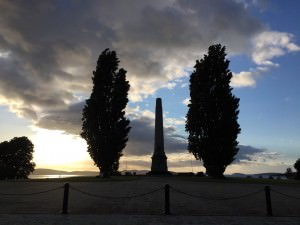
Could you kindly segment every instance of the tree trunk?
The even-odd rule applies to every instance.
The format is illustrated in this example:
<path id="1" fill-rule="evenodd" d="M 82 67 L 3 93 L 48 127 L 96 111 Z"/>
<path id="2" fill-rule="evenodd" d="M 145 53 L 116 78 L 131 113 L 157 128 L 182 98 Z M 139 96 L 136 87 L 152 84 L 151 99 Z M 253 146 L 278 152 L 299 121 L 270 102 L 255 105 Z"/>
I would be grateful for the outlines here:
<path id="1" fill-rule="evenodd" d="M 206 170 L 206 173 L 207 175 L 212 177 L 215 178 L 224 178 L 223 172 L 224 174 L 226 167 L 218 165 L 207 165 L 205 166 Z"/>
<path id="2" fill-rule="evenodd" d="M 111 174 L 109 173 L 111 172 L 105 171 L 99 173 L 102 175 L 102 178 L 110 178 Z"/>

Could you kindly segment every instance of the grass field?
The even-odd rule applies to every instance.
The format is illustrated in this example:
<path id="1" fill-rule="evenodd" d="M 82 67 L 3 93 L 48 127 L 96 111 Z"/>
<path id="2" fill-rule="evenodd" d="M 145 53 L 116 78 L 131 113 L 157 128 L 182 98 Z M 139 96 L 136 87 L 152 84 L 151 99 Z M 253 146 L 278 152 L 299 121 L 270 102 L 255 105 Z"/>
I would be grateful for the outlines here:
<path id="1" fill-rule="evenodd" d="M 65 183 L 70 183 L 69 209 L 71 214 L 97 214 L 102 215 L 106 214 L 137 215 L 164 215 L 165 199 L 164 188 L 166 184 L 170 184 L 170 201 L 172 215 L 199 215 L 254 216 L 266 216 L 266 203 L 264 189 L 267 184 L 275 192 L 271 192 L 274 215 L 283 216 L 300 216 L 300 182 L 293 180 L 278 180 L 237 178 L 213 179 L 205 177 L 187 176 L 118 176 L 106 179 L 93 177 L 76 177 L 56 179 L 47 179 L 12 181 L 0 181 L 0 214 L 41 213 L 59 214 L 62 210 L 63 188 Z M 30 194 L 42 192 L 42 194 Z"/>
<path id="2" fill-rule="evenodd" d="M 285 180 L 281 179 L 275 179 L 253 178 L 247 178 L 229 177 L 222 179 L 214 179 L 209 177 L 187 176 L 168 176 L 168 180 L 174 180 L 192 182 L 206 182 L 229 183 L 234 183 L 257 184 L 266 184 L 273 185 L 271 184 L 282 185 L 291 185 L 300 186 L 300 180 L 288 179 Z M 147 177 L 149 177 L 145 175 L 138 175 L 134 176 L 113 176 L 109 178 L 101 178 L 93 176 L 77 176 L 64 178 L 40 179 L 13 180 L 10 182 L 116 182 L 133 181 Z M 162 177 L 156 176 L 159 178 L 164 178 Z"/>

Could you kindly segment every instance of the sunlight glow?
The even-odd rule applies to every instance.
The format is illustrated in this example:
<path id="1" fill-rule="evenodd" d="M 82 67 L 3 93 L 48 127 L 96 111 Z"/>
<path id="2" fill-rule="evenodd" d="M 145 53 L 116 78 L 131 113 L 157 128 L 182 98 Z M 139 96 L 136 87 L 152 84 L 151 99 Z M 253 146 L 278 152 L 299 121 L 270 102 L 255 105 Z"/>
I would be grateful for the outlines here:
<path id="1" fill-rule="evenodd" d="M 31 139 L 35 147 L 34 157 L 33 161 L 36 162 L 38 168 L 47 168 L 65 170 L 85 170 L 89 169 L 96 170 L 98 169 L 92 165 L 94 165 L 87 151 L 87 146 L 84 140 L 77 136 L 73 135 L 66 134 L 62 131 L 36 128 L 35 127 L 36 133 Z"/>

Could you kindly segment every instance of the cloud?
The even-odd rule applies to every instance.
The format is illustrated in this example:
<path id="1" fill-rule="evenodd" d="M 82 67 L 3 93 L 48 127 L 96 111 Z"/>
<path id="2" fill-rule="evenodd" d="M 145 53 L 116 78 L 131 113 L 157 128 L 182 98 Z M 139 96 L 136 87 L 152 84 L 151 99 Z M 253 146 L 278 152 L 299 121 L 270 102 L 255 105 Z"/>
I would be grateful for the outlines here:
<path id="1" fill-rule="evenodd" d="M 258 148 L 251 146 L 239 145 L 239 151 L 234 162 L 228 168 L 229 171 L 241 165 L 246 164 L 250 166 L 265 166 L 272 167 L 277 166 L 278 162 L 277 162 L 280 156 L 278 153 L 266 149 Z M 179 171 L 191 171 L 193 167 L 197 171 L 205 171 L 205 168 L 203 168 L 203 162 L 195 159 L 193 155 L 189 153 L 185 150 L 180 152 L 174 153 L 166 151 L 168 167 L 170 169 L 176 171 L 179 169 Z M 125 152 L 125 156 L 121 160 L 123 170 L 126 166 L 130 167 L 127 169 L 145 169 L 150 170 L 151 164 L 151 160 L 152 152 L 149 152 L 149 154 L 141 155 L 130 155 Z M 241 172 L 239 167 L 237 171 Z"/>
<path id="2" fill-rule="evenodd" d="M 254 73 L 256 72 L 242 71 L 238 73 L 233 73 L 233 76 L 231 80 L 231 85 L 234 87 L 240 88 L 241 87 L 251 87 L 255 85 L 256 83 L 254 78 L 257 74 Z"/>
<path id="3" fill-rule="evenodd" d="M 263 26 L 259 21 L 250 15 L 242 4 L 227 0 L 214 2 L 196 1 L 132 1 L 130 5 L 125 1 L 45 1 L 4 1 L 0 5 L 1 14 L 0 31 L 0 96 L 2 104 L 8 105 L 13 112 L 37 122 L 42 118 L 43 122 L 37 124 L 46 124 L 44 115 L 48 115 L 55 111 L 59 112 L 64 111 L 88 96 L 91 89 L 91 74 L 95 67 L 95 63 L 100 52 L 108 47 L 116 50 L 121 60 L 121 64 L 128 72 L 128 78 L 131 84 L 130 97 L 131 101 L 140 101 L 144 98 L 155 93 L 160 88 L 174 88 L 176 84 L 173 80 L 187 75 L 185 68 L 192 67 L 194 62 L 207 48 L 210 44 L 221 41 L 233 51 L 242 51 L 249 38 L 255 35 L 262 30 Z"/>
<path id="4" fill-rule="evenodd" d="M 182 101 L 182 102 L 184 105 L 188 105 L 190 102 L 190 98 L 187 98 Z"/>
<path id="5" fill-rule="evenodd" d="M 234 163 L 239 163 L 244 160 L 251 161 L 253 155 L 258 154 L 259 154 L 265 151 L 264 149 L 256 148 L 252 146 L 239 145 L 239 151 L 237 155 L 236 154 Z"/>
<path id="6" fill-rule="evenodd" d="M 250 163 L 260 163 L 265 164 L 269 161 L 273 161 L 279 158 L 280 154 L 274 151 L 268 150 L 269 149 L 258 148 L 251 146 L 239 145 L 239 151 L 235 158 L 235 160 L 233 163 L 233 164 Z"/>
<path id="7" fill-rule="evenodd" d="M 10 106 L 11 110 L 22 116 L 36 121 L 40 115 L 55 110 L 62 110 L 77 101 L 76 92 L 86 92 L 89 88 L 90 84 L 87 67 L 93 68 L 90 66 L 96 59 L 96 55 L 91 56 L 90 46 L 83 43 L 89 40 L 82 35 L 75 35 L 80 27 L 76 27 L 71 23 L 78 23 L 76 15 L 82 9 L 74 7 L 73 3 L 69 2 L 69 6 L 75 10 L 66 15 L 62 9 L 62 5 L 58 2 L 51 1 L 35 2 L 31 4 L 28 2 L 19 2 L 1 1 L 0 8 L 5 12 L 2 16 L 1 22 L 0 48 L 10 52 L 8 57 L 0 59 L 1 70 L 0 71 L 0 95 L 3 102 Z M 27 113 L 29 111 L 35 112 L 35 116 L 31 116 Z M 84 17 L 85 12 L 81 12 L 80 18 Z"/>
<path id="8" fill-rule="evenodd" d="M 121 160 L 120 165 L 121 163 L 120 169 L 123 170 L 128 170 L 132 169 L 139 170 L 150 170 L 151 166 L 151 160 L 150 156 L 146 157 L 130 157 L 124 156 L 126 157 L 122 157 Z"/>
<path id="9" fill-rule="evenodd" d="M 132 128 L 129 134 L 129 140 L 125 149 L 126 155 L 133 155 L 137 156 L 148 155 L 152 155 L 154 148 L 154 118 L 142 116 L 131 120 L 130 125 Z M 174 153 L 178 153 L 187 151 L 187 142 L 186 138 L 182 136 L 177 134 L 175 127 L 170 126 L 164 128 L 164 133 L 165 151 L 167 154 Z"/>
<path id="10" fill-rule="evenodd" d="M 277 57 L 282 56 L 290 52 L 300 51 L 300 47 L 294 43 L 292 42 L 293 36 L 292 34 L 284 32 L 270 31 L 266 31 L 264 32 L 263 32 L 258 35 L 253 39 L 254 49 L 252 53 L 252 58 L 254 62 L 258 65 L 269 66 L 275 66 L 279 65 L 275 63 L 272 60 Z"/>
<path id="11" fill-rule="evenodd" d="M 71 134 L 78 135 L 81 133 L 81 126 L 82 110 L 84 106 L 85 102 L 80 102 L 69 106 L 67 109 L 50 112 L 48 114 L 41 117 L 36 124 L 39 127 L 52 130 L 62 130 L 66 132 Z"/>
<path id="12" fill-rule="evenodd" d="M 233 87 L 241 88 L 242 87 L 250 87 L 255 86 L 256 82 L 256 78 L 260 77 L 260 76 L 268 71 L 272 68 L 280 66 L 279 64 L 274 62 L 274 59 L 287 54 L 291 52 L 295 52 L 300 51 L 300 46 L 296 45 L 293 41 L 293 35 L 289 33 L 284 32 L 270 31 L 263 31 L 257 35 L 252 39 L 252 43 L 253 47 L 251 55 L 252 61 L 256 64 L 256 68 L 249 71 L 242 71 L 238 73 L 233 73 L 233 75 L 231 83 Z"/>
<path id="13" fill-rule="evenodd" d="M 185 123 L 185 118 L 180 118 L 182 119 L 178 118 L 171 118 L 167 117 L 169 118 L 165 118 L 165 124 L 168 126 L 173 126 L 184 125 Z"/>
<path id="14" fill-rule="evenodd" d="M 0 28 L 0 103 L 9 106 L 10 110 L 18 115 L 31 120 L 37 125 L 49 129 L 60 129 L 74 133 L 80 130 L 75 125 L 81 114 L 81 109 L 74 107 L 82 105 L 82 101 L 90 95 L 91 89 L 91 76 L 96 64 L 97 58 L 101 51 L 107 48 L 115 49 L 120 59 L 120 65 L 128 71 L 127 75 L 131 85 L 129 96 L 132 102 L 141 101 L 154 93 L 161 88 L 173 88 L 181 82 L 175 82 L 188 75 L 196 59 L 200 58 L 210 45 L 219 42 L 226 45 L 230 54 L 244 54 L 250 51 L 253 60 L 258 66 L 267 68 L 272 64 L 276 64 L 272 60 L 280 55 L 299 50 L 298 46 L 292 42 L 293 36 L 289 33 L 266 31 L 265 25 L 249 13 L 246 6 L 243 2 L 230 0 L 216 1 L 176 0 L 156 1 L 145 0 L 122 1 L 111 0 L 71 1 L 48 0 L 42 1 L 15 1 L 3 0 L 0 4 L 1 15 Z M 255 84 L 255 72 L 242 71 L 234 76 L 233 83 L 236 87 L 251 86 Z M 253 46 L 248 45 L 253 41 Z"/>

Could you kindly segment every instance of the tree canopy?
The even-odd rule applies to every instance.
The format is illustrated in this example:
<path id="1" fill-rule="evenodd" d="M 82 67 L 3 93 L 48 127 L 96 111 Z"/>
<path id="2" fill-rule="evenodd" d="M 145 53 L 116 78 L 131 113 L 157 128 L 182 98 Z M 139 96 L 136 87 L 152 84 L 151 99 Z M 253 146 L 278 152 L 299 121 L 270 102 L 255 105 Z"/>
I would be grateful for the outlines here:
<path id="1" fill-rule="evenodd" d="M 296 179 L 300 179 L 300 158 L 295 162 L 294 167 L 295 168 L 297 172 L 296 173 Z"/>
<path id="2" fill-rule="evenodd" d="M 16 137 L 11 140 L 0 143 L 0 179 L 11 179 L 28 178 L 28 175 L 33 172 L 35 167 L 35 163 L 31 162 L 33 158 L 34 145 L 32 143 L 27 137 Z"/>
<path id="3" fill-rule="evenodd" d="M 226 59 L 225 46 L 221 46 L 220 43 L 209 47 L 207 55 L 204 55 L 204 58 L 196 61 L 195 69 L 190 78 L 190 103 L 188 106 L 189 109 L 186 118 L 186 130 L 189 134 L 188 139 L 188 149 L 198 160 L 202 160 L 207 174 L 213 177 L 222 177 L 226 167 L 232 163 L 239 149 L 238 148 L 237 136 L 240 132 L 240 127 L 238 123 L 239 105 L 239 99 L 232 94 L 232 89 L 230 85 L 232 74 L 229 69 L 229 60 Z"/>
<path id="4" fill-rule="evenodd" d="M 82 131 L 81 136 L 86 140 L 88 147 L 88 151 L 95 164 L 100 170 L 104 177 L 108 177 L 113 173 L 117 172 L 119 167 L 119 160 L 122 155 L 122 151 L 125 147 L 128 140 L 128 134 L 130 130 L 129 123 L 131 122 L 125 116 L 125 109 L 128 102 L 128 92 L 130 87 L 129 83 L 126 79 L 126 71 L 122 68 L 118 70 L 119 61 L 115 51 L 111 51 L 107 49 L 101 53 L 98 59 L 96 69 L 93 73 L 92 82 L 93 80 L 93 88 L 89 99 L 87 99 L 83 110 L 82 125 Z"/>

